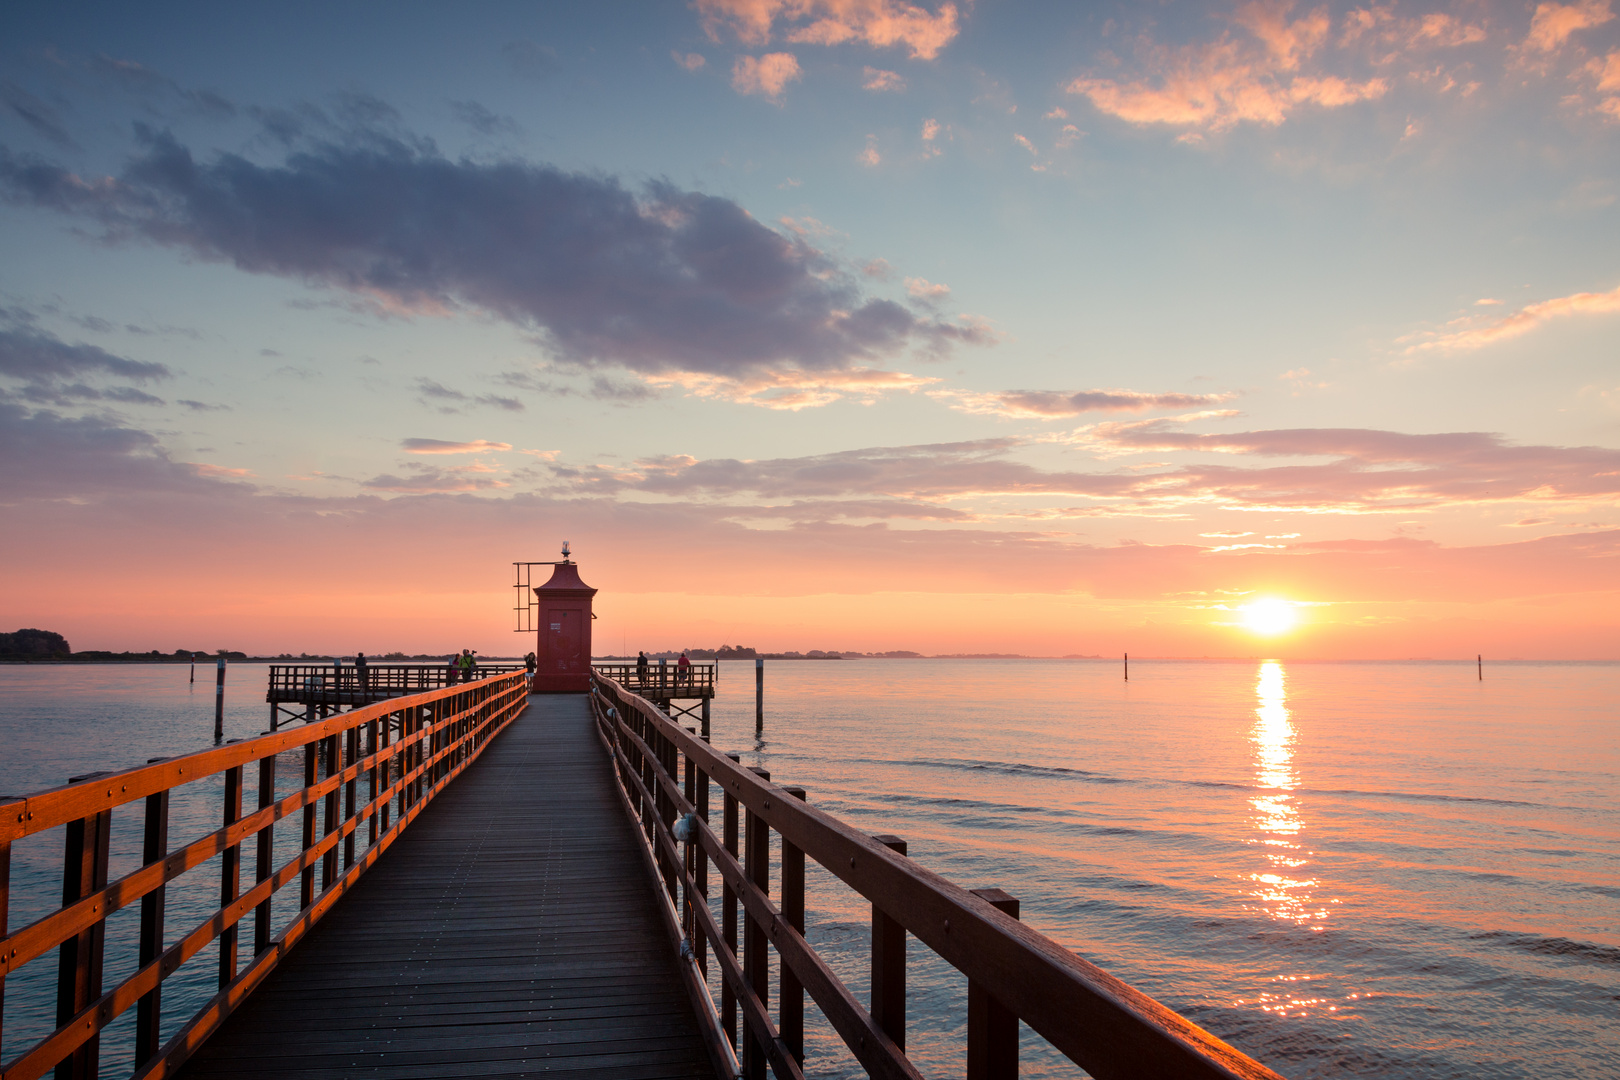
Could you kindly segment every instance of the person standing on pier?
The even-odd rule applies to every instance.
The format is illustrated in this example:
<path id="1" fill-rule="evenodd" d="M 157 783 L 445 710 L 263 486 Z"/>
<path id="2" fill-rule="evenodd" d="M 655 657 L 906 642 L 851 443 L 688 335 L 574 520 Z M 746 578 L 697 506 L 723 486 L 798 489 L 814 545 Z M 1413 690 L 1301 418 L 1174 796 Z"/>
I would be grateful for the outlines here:
<path id="1" fill-rule="evenodd" d="M 476 662 L 470 650 L 464 649 L 458 662 L 461 674 L 461 682 L 472 682 Z"/>
<path id="2" fill-rule="evenodd" d="M 691 663 L 686 653 L 683 651 L 680 655 L 677 662 L 677 676 L 676 683 L 678 687 L 686 684 L 690 678 Z"/>
<path id="3" fill-rule="evenodd" d="M 648 659 L 644 651 L 638 651 L 637 672 L 638 685 L 644 688 L 647 680 L 649 665 Z"/>
<path id="4" fill-rule="evenodd" d="M 355 666 L 359 690 L 364 694 L 369 690 L 369 681 L 368 664 L 364 654 L 361 652 L 356 655 Z"/>
<path id="5" fill-rule="evenodd" d="M 446 668 L 446 685 L 451 685 L 457 682 L 459 667 L 459 658 L 458 654 L 453 653 L 448 656 Z"/>

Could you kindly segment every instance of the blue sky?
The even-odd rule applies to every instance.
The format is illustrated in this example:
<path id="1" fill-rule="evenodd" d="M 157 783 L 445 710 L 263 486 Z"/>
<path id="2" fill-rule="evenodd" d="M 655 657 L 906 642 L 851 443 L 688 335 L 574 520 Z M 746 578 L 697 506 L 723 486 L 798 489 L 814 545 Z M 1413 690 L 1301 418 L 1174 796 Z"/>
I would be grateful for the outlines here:
<path id="1" fill-rule="evenodd" d="M 431 564 L 464 549 L 479 587 L 434 600 L 465 634 L 502 607 L 504 566 L 568 535 L 653 634 L 682 633 L 676 593 L 730 598 L 711 630 L 792 647 L 795 626 L 884 647 L 990 647 L 936 624 L 954 597 L 1031 593 L 1027 651 L 1094 651 L 1132 627 L 1167 651 L 1238 648 L 1241 605 L 1276 594 L 1299 606 L 1317 651 L 1373 653 L 1484 638 L 1507 649 L 1616 649 L 1612 599 L 1620 468 L 1616 137 L 1620 132 L 1620 23 L 1608 3 L 1016 5 L 837 0 L 705 0 L 625 9 L 556 5 L 11 6 L 0 18 L 0 389 L 14 489 L 0 496 L 37 522 L 11 554 L 43 568 L 15 591 L 16 616 L 103 635 L 91 597 L 63 600 L 85 561 L 188 598 L 168 623 L 130 602 L 139 633 L 263 626 L 269 649 L 297 620 L 214 606 L 160 556 L 262 558 L 234 529 L 297 537 L 305 515 L 349 523 L 343 535 L 278 542 L 272 578 L 324 563 Z M 1423 560 L 1498 566 L 1491 590 L 1394 584 L 1433 579 Z M 674 548 L 700 565 L 675 592 L 646 568 Z M 1109 568 L 1133 545 L 1170 588 Z M 475 541 L 441 532 L 469 512 L 500 523 Z M 989 554 L 1008 569 L 961 582 L 956 568 Z M 424 523 L 401 541 L 386 522 L 412 514 Z M 382 636 L 385 627 L 356 616 L 340 632 Z M 1574 558 L 1586 584 L 1553 579 Z"/>

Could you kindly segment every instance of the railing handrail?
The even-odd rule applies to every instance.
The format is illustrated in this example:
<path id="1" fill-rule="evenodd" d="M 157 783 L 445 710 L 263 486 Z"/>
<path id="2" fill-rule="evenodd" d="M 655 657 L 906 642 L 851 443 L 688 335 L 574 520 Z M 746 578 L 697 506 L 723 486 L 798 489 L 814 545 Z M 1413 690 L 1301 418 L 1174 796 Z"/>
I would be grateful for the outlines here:
<path id="1" fill-rule="evenodd" d="M 380 702 L 295 729 L 284 730 L 0 802 L 0 859 L 9 860 L 12 840 L 67 825 L 63 905 L 0 940 L 0 979 L 61 946 L 56 1030 L 3 1064 L 6 1080 L 37 1077 L 71 1058 L 73 1075 L 93 1074 L 98 1036 L 117 1016 L 137 1005 L 135 1077 L 169 1076 L 277 965 L 285 954 L 443 789 L 527 704 L 527 678 L 517 672 Z M 164 1044 L 157 1043 L 161 983 L 216 938 L 219 942 L 219 991 Z M 171 943 L 164 929 L 163 896 L 169 881 L 221 855 L 221 905 Z M 224 774 L 224 825 L 176 848 L 167 843 L 169 794 L 174 788 Z M 141 902 L 141 953 L 133 972 L 104 993 L 100 984 L 106 918 L 137 901 Z M 146 798 L 145 853 L 140 867 L 108 883 L 107 865 L 113 808 Z M 278 798 L 275 780 L 277 755 L 301 747 L 305 749 L 305 784 Z M 297 854 L 277 866 L 272 829 L 302 810 L 304 835 Z M 301 883 L 298 910 L 279 931 L 272 924 L 271 898 L 294 880 Z M 243 813 L 244 766 L 259 764 L 259 807 Z M 253 934 L 246 962 L 238 964 L 238 931 L 251 913 Z M 255 839 L 257 858 L 250 881 L 243 882 L 242 847 Z M 324 806 L 324 826 L 317 831 L 315 813 Z M 357 787 L 363 777 L 369 790 L 362 801 Z M 388 718 L 399 714 L 397 737 Z M 388 823 L 397 796 L 398 820 Z"/>
<path id="2" fill-rule="evenodd" d="M 92 778 L 0 802 L 0 843 L 7 843 L 141 798 L 222 773 L 227 769 L 312 743 L 413 705 L 423 705 L 489 682 L 485 680 L 424 691 L 421 695 L 378 702 L 296 728 L 291 728 L 117 772 L 101 773 Z"/>
<path id="3" fill-rule="evenodd" d="M 784 839 L 861 894 L 923 944 L 958 969 L 1070 1059 L 1101 1080 L 1135 1080 L 1165 1076 L 1233 1080 L 1282 1080 L 1276 1073 L 1145 994 L 960 887 L 835 818 L 740 765 L 665 717 L 656 706 L 613 681 L 597 678 L 597 687 L 620 709 L 633 709 L 646 729 Z M 655 748 L 626 728 L 622 711 L 611 722 L 640 745 L 637 751 L 667 803 L 685 814 L 693 810 Z M 767 895 L 750 896 L 744 881 L 744 909 L 750 920 L 763 913 L 774 945 L 784 930 Z M 666 820 L 654 813 L 655 850 L 677 850 Z M 727 853 L 706 824 L 698 829 L 707 856 L 719 863 Z M 777 946 L 783 966 L 794 966 L 804 958 Z M 868 1056 L 842 1032 L 852 1051 L 865 1063 Z M 645 790 L 643 778 L 632 770 L 630 786 Z M 768 1052 L 775 1030 L 760 1032 Z"/>

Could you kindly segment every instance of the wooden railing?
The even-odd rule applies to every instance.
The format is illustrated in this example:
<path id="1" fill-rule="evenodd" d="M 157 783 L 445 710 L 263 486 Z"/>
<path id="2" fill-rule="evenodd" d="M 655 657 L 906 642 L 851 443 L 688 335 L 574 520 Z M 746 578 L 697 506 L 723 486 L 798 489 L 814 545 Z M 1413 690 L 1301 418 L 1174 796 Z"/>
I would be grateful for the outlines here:
<path id="1" fill-rule="evenodd" d="M 520 672 L 376 704 L 308 725 L 117 773 L 101 773 L 57 789 L 0 802 L 0 934 L 4 934 L 12 842 L 57 826 L 66 826 L 61 907 L 0 940 L 0 988 L 25 965 L 58 951 L 56 1030 L 4 1063 L 3 1080 L 31 1080 L 55 1068 L 58 1077 L 91 1078 L 97 1076 L 100 1032 L 132 1006 L 137 1010 L 133 1076 L 157 1078 L 172 1075 L 429 803 L 527 704 L 526 679 Z M 187 960 L 218 939 L 218 992 L 160 1046 L 162 986 Z M 219 907 L 173 940 L 165 923 L 165 892 L 171 881 L 219 855 Z M 167 842 L 171 792 L 223 776 L 222 827 L 175 848 Z M 143 865 L 115 881 L 107 882 L 113 809 L 144 798 Z M 108 915 L 140 901 L 138 956 L 107 958 L 105 929 Z M 274 824 L 301 814 L 302 839 L 293 858 L 274 866 Z M 276 787 L 277 754 L 303 748 L 303 784 L 283 795 Z M 283 925 L 272 925 L 272 897 L 296 881 L 298 909 Z M 243 816 L 244 771 L 256 764 L 257 810 Z M 135 971 L 109 990 L 102 989 L 103 966 Z M 250 887 L 242 888 L 243 845 L 255 852 Z M 251 941 L 237 941 L 240 924 L 253 913 Z"/>
<path id="2" fill-rule="evenodd" d="M 762 1080 L 767 1063 L 778 1080 L 802 1078 L 805 993 L 812 997 L 833 1029 L 872 1077 L 921 1080 L 905 1053 L 906 938 L 912 936 L 968 976 L 967 1073 L 969 1080 L 1016 1077 L 1020 1019 L 1098 1080 L 1146 1080 L 1150 1078 L 1281 1080 L 1280 1076 L 1151 998 L 1018 921 L 1018 901 L 998 889 L 965 890 L 911 861 L 898 837 L 867 836 L 807 803 L 803 789 L 772 784 L 768 771 L 742 767 L 617 683 L 597 678 L 591 699 L 601 735 L 613 755 L 624 804 L 647 840 L 643 850 L 668 902 L 663 906 L 672 943 L 682 951 L 682 974 L 702 1016 L 715 1019 L 711 1047 L 720 1058 L 739 1048 L 744 1080 Z M 805 858 L 813 860 L 873 903 L 871 1004 L 865 1008 L 805 940 Z M 721 1000 L 717 1011 L 710 1003 L 707 979 L 711 959 L 719 968 Z M 779 838 L 779 890 L 773 899 L 769 882 L 773 834 Z M 710 866 L 720 878 L 721 914 L 718 925 L 710 908 Z M 769 974 L 771 948 L 780 961 L 774 1018 Z M 714 830 L 710 810 L 712 787 L 721 791 L 720 832 Z"/>
<path id="3" fill-rule="evenodd" d="M 693 662 L 685 670 L 674 664 L 649 664 L 645 675 L 641 674 L 636 663 L 601 662 L 593 660 L 592 667 L 600 676 L 614 681 L 634 692 L 658 698 L 670 697 L 693 698 L 714 697 L 719 675 L 719 662 Z"/>
<path id="4" fill-rule="evenodd" d="M 461 683 L 459 672 L 453 676 L 448 663 L 434 664 L 370 664 L 363 668 L 352 665 L 314 664 L 270 665 L 267 701 L 302 701 L 306 696 L 367 693 L 374 697 L 414 694 Z M 479 664 L 473 671 L 473 678 L 477 680 L 524 670 L 524 664 L 491 664 Z"/>

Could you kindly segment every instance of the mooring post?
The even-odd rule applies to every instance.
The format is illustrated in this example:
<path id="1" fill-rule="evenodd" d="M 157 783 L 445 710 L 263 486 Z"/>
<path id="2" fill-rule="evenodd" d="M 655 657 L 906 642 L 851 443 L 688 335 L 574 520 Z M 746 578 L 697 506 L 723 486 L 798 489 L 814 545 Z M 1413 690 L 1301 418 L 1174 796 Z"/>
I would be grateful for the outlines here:
<path id="1" fill-rule="evenodd" d="M 1128 652 L 1124 654 L 1124 681 L 1129 681 Z"/>
<path id="2" fill-rule="evenodd" d="M 706 697 L 701 700 L 701 735 L 706 740 L 711 737 L 710 708 L 710 699 Z"/>
<path id="3" fill-rule="evenodd" d="M 1482 681 L 1483 677 L 1482 662 L 1482 654 L 1477 654 L 1478 681 Z"/>
<path id="4" fill-rule="evenodd" d="M 223 740 L 223 700 L 226 666 L 226 657 L 220 656 L 217 662 L 215 714 L 215 738 L 217 742 Z"/>
<path id="5" fill-rule="evenodd" d="M 756 679 L 756 732 L 762 731 L 764 721 L 763 702 L 764 663 L 763 658 L 756 657 L 755 669 Z"/>
<path id="6" fill-rule="evenodd" d="M 195 684 L 195 664 L 196 654 L 192 653 L 190 659 L 190 683 Z"/>
<path id="7" fill-rule="evenodd" d="M 968 992 L 967 1080 L 1016 1080 L 1018 1073 L 1018 1017 L 993 998 L 983 986 L 970 980 Z M 974 889 L 973 894 L 1014 919 L 1019 919 L 1019 900 L 999 889 Z"/>
<path id="8" fill-rule="evenodd" d="M 883 912 L 875 902 L 872 907 L 871 954 L 871 1017 L 900 1050 L 905 1050 L 906 1002 L 906 930 L 900 923 Z M 876 834 L 872 839 L 903 856 L 907 854 L 907 842 L 901 838 L 890 834 Z"/>

